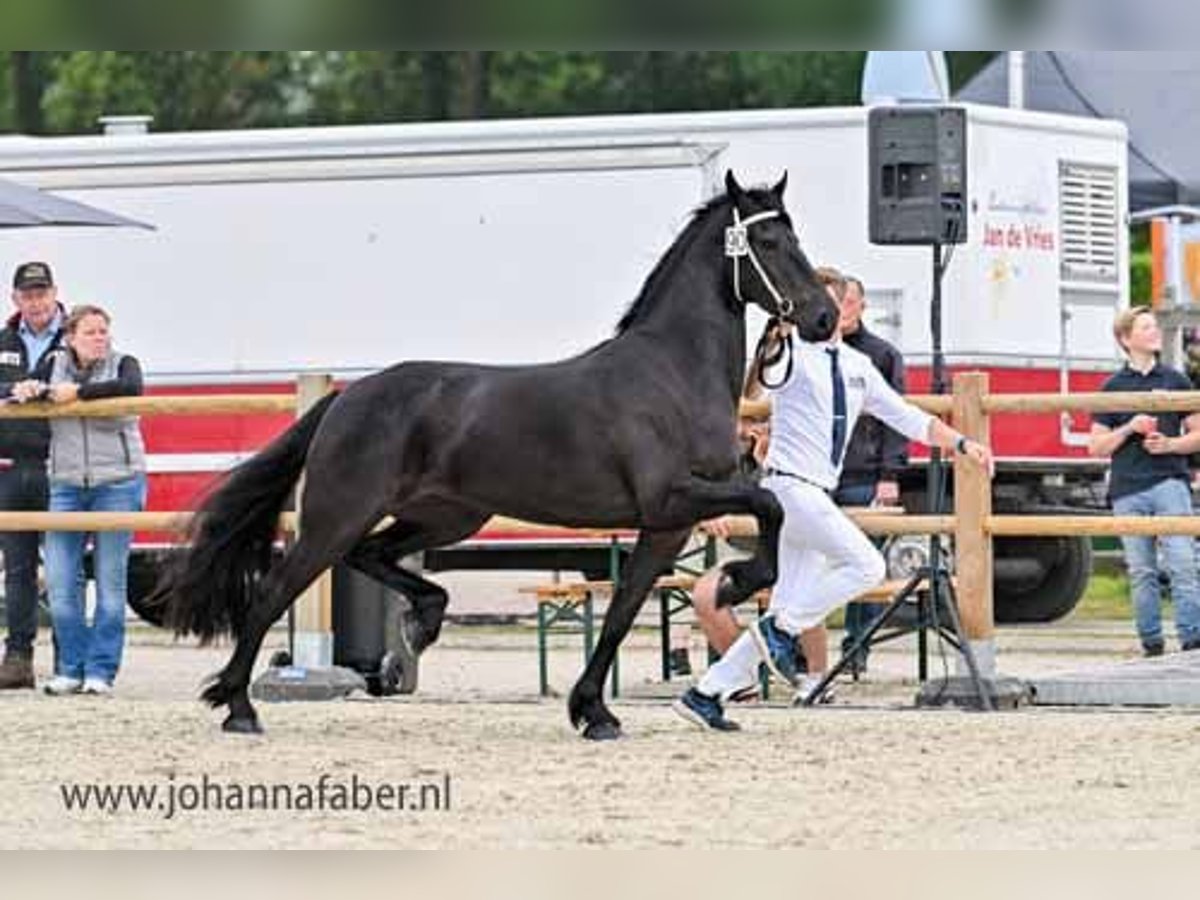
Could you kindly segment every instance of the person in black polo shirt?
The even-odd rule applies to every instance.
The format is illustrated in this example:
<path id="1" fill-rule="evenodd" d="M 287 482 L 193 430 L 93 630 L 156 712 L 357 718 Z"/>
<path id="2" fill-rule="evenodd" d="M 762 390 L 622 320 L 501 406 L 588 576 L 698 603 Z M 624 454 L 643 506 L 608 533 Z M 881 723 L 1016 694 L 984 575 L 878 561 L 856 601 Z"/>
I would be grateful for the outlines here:
<path id="1" fill-rule="evenodd" d="M 1094 456 L 1111 458 L 1110 497 L 1115 515 L 1171 516 L 1192 514 L 1187 456 L 1200 450 L 1200 413 L 1161 413 L 1153 415 L 1117 412 L 1094 414 L 1088 451 Z M 1113 326 L 1114 336 L 1128 357 L 1127 364 L 1104 383 L 1103 391 L 1138 392 L 1193 389 L 1187 376 L 1158 362 L 1163 337 L 1153 313 L 1147 308 L 1133 308 L 1118 314 Z M 1160 563 L 1154 536 L 1123 536 L 1137 630 L 1145 656 L 1160 656 L 1165 648 L 1161 619 Z M 1195 543 L 1189 536 L 1160 536 L 1161 568 L 1169 578 L 1181 650 L 1200 650 L 1200 590 Z"/>

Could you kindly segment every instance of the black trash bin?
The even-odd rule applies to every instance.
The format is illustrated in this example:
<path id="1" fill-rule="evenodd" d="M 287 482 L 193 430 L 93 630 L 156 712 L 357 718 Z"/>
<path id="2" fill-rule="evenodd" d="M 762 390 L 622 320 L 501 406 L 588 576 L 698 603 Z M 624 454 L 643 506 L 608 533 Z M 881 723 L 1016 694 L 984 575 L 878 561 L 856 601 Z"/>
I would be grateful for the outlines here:
<path id="1" fill-rule="evenodd" d="M 346 565 L 337 565 L 332 571 L 333 664 L 355 670 L 366 678 L 369 692 L 376 696 L 394 694 L 400 689 L 403 672 L 396 656 L 388 645 L 389 636 L 395 632 L 395 624 L 408 606 L 407 598 Z"/>

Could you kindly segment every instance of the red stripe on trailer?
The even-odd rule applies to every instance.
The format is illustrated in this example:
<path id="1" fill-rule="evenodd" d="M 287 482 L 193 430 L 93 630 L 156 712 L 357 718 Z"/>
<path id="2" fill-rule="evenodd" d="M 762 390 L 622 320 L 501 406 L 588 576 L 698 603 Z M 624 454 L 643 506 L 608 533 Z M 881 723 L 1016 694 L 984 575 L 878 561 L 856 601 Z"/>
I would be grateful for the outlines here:
<path id="1" fill-rule="evenodd" d="M 1087 458 L 1086 448 L 1063 445 L 1060 437 L 1060 413 L 996 414 L 991 416 L 992 449 L 1001 462 L 1005 457 L 1058 459 L 1067 458 Z M 1041 368 L 1010 368 L 971 366 L 951 367 L 947 368 L 947 383 L 952 383 L 953 375 L 959 372 L 984 371 L 990 376 L 989 390 L 993 393 L 1024 394 L 1060 392 L 1060 376 L 1058 370 Z M 1099 390 L 1110 373 L 1106 372 L 1070 372 L 1069 384 L 1072 392 L 1090 392 Z M 906 370 L 906 390 L 912 394 L 930 392 L 931 372 L 929 366 L 913 366 Z M 1074 414 L 1073 431 L 1087 432 L 1091 426 L 1088 414 Z M 917 459 L 928 457 L 923 447 L 914 446 L 912 456 Z"/>
<path id="2" fill-rule="evenodd" d="M 256 413 L 252 414 L 181 415 L 143 416 L 141 425 L 148 453 L 167 453 L 244 452 L 259 449 L 285 430 L 295 419 L 289 413 Z M 278 394 L 294 392 L 294 385 L 282 384 L 171 386 L 147 390 L 150 395 L 208 395 L 234 392 L 240 394 Z"/>

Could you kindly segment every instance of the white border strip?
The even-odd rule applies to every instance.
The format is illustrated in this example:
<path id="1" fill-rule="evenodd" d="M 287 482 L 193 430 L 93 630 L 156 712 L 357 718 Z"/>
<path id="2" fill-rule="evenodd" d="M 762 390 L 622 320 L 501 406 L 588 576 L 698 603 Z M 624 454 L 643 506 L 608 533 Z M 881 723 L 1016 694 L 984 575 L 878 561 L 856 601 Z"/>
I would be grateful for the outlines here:
<path id="1" fill-rule="evenodd" d="M 230 469 L 254 455 L 252 451 L 239 452 L 186 453 L 169 453 L 147 454 L 147 466 L 150 474 L 219 473 Z"/>

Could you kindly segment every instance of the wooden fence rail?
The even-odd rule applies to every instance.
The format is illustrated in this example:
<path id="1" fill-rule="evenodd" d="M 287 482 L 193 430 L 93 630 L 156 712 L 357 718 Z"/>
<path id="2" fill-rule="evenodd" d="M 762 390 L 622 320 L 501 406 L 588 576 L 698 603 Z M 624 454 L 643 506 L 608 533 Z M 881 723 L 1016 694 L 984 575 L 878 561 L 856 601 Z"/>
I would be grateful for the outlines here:
<path id="1" fill-rule="evenodd" d="M 1175 411 L 1191 412 L 1200 410 L 1200 391 L 1147 392 L 1116 392 L 1013 394 L 999 394 L 985 395 L 982 399 L 982 411 L 988 414 L 1003 413 L 1102 412 L 1124 411 L 1149 413 Z M 925 411 L 939 416 L 953 414 L 953 395 L 906 395 L 906 399 Z M 746 417 L 764 419 L 770 416 L 770 405 L 768 400 L 746 400 L 741 403 L 740 413 Z"/>
<path id="2" fill-rule="evenodd" d="M 953 397 L 948 395 L 909 394 L 906 399 L 930 414 L 941 416 L 950 415 L 953 410 Z M 770 417 L 770 401 L 763 399 L 743 400 L 740 405 L 739 414 L 744 417 L 762 420 Z M 1041 395 L 1028 395 L 1032 397 Z"/>
<path id="3" fill-rule="evenodd" d="M 982 531 L 991 537 L 1056 536 L 1181 535 L 1200 537 L 1200 516 L 1143 517 L 1038 515 L 990 515 L 983 520 Z M 52 512 L 0 511 L 0 531 L 126 531 L 182 532 L 192 519 L 189 512 Z M 850 517 L 867 533 L 875 535 L 915 534 L 954 534 L 957 522 L 955 515 L 892 515 L 864 511 L 849 513 Z M 564 528 L 498 517 L 487 522 L 480 531 L 532 538 L 562 536 Z M 635 532 L 628 529 L 573 529 L 569 532 L 581 539 L 634 539 Z M 753 517 L 733 517 L 730 533 L 737 536 L 755 536 L 757 529 Z M 295 513 L 285 513 L 280 522 L 281 533 L 295 530 Z"/>
<path id="4" fill-rule="evenodd" d="M 232 394 L 208 395 L 159 395 L 101 399 L 61 404 L 34 402 L 21 404 L 10 402 L 0 404 L 0 418 L 26 419 L 32 418 L 101 417 L 136 415 L 199 415 L 269 413 L 294 413 L 297 406 L 297 396 L 293 393 L 279 394 L 244 395 Z"/>
<path id="5" fill-rule="evenodd" d="M 1200 411 L 1200 391 L 1170 391 L 1166 392 L 1109 392 L 1064 394 L 1000 395 L 985 396 L 982 400 L 982 408 L 985 413 L 1022 413 L 1075 412 L 1191 412 Z"/>
<path id="6" fill-rule="evenodd" d="M 56 512 L 0 511 L 0 531 L 138 531 L 179 532 L 185 530 L 193 515 L 189 512 Z M 850 515 L 867 533 L 884 535 L 901 534 L 946 534 L 954 532 L 954 516 L 903 515 L 853 510 Z M 635 539 L 636 532 L 630 529 L 570 528 L 534 523 L 503 517 L 492 517 L 480 531 L 531 538 L 562 536 L 565 529 L 579 539 Z M 733 517 L 731 533 L 740 536 L 754 536 L 757 532 L 755 520 L 749 516 Z M 280 519 L 281 532 L 294 531 L 296 523 L 296 513 L 287 512 Z"/>

